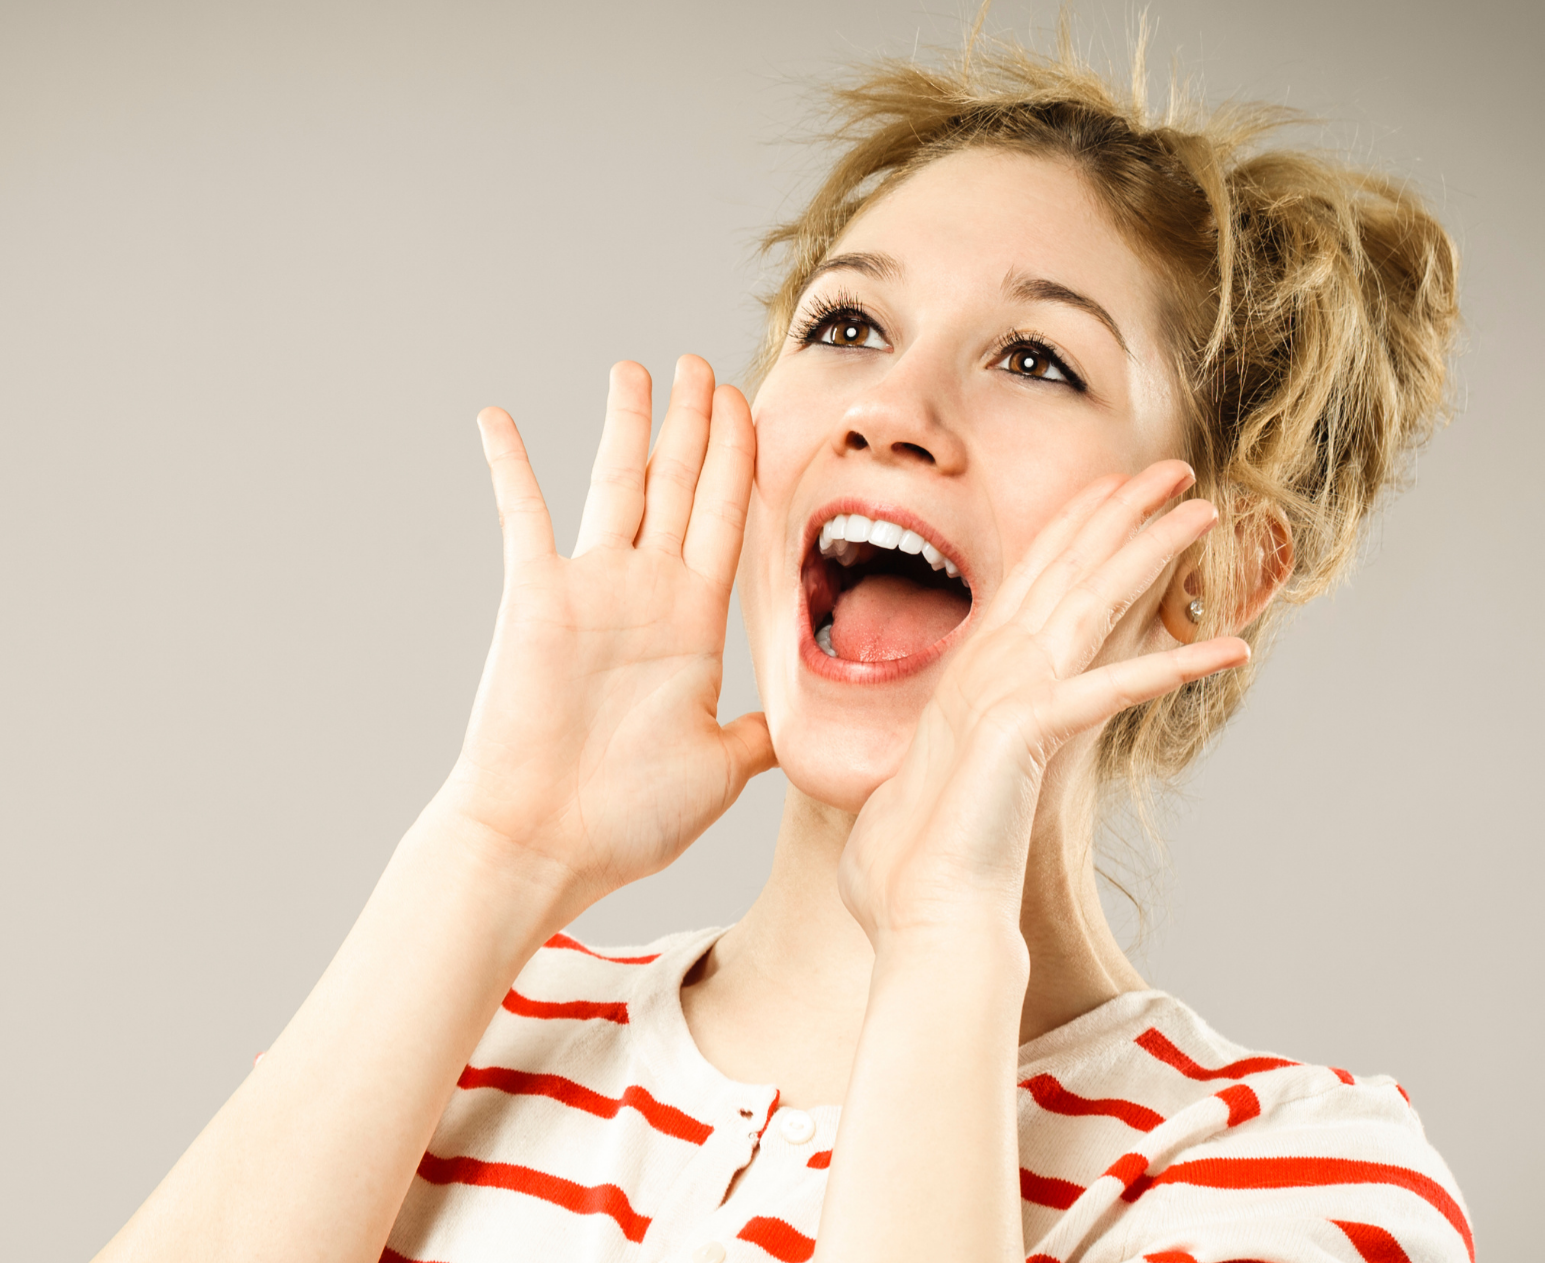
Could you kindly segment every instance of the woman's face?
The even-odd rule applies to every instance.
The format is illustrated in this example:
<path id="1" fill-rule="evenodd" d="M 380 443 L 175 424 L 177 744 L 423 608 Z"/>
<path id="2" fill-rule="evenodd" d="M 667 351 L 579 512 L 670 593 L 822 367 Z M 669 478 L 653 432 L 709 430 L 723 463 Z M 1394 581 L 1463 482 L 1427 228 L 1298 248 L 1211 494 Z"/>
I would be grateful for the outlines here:
<path id="1" fill-rule="evenodd" d="M 858 217 L 836 243 L 800 301 L 789 338 L 754 402 L 759 452 L 740 576 L 742 603 L 762 697 L 780 762 L 793 784 L 817 799 L 853 812 L 898 767 L 917 719 L 952 654 L 969 637 L 1008 572 L 1070 496 L 1101 475 L 1133 472 L 1182 450 L 1176 400 L 1161 341 L 1155 277 L 1118 233 L 1078 175 L 1064 162 L 994 150 L 969 150 L 932 162 Z M 1157 592 L 1128 615 L 1106 653 L 1131 652 L 1152 618 Z"/>

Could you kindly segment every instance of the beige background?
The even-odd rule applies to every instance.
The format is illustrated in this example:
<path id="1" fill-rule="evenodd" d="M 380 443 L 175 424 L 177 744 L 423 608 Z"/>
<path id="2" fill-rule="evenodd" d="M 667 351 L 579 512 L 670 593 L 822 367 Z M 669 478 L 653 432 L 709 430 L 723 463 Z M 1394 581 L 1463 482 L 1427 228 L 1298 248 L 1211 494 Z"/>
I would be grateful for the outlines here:
<path id="1" fill-rule="evenodd" d="M 958 38 L 957 10 L 908 0 L 780 3 L 89 4 L 0 5 L 0 549 L 4 553 L 0 794 L 5 1255 L 42 1261 L 88 1256 L 131 1211 L 285 1022 L 346 932 L 396 839 L 452 761 L 498 597 L 499 545 L 471 417 L 480 404 L 502 402 L 522 423 L 564 539 L 572 539 L 610 361 L 634 356 L 662 375 L 683 348 L 738 376 L 756 332 L 754 238 L 808 176 L 810 155 L 790 144 L 803 82 L 856 55 Z M 1247 710 L 1174 813 L 1167 915 L 1139 963 L 1237 1041 L 1402 1079 L 1466 1191 L 1485 1258 L 1529 1257 L 1537 1244 L 1540 855 L 1541 406 L 1541 5 L 1520 2 L 1173 0 L 1157 4 L 1159 66 L 1178 45 L 1219 96 L 1240 91 L 1328 112 L 1338 139 L 1412 173 L 1462 241 L 1471 347 L 1462 367 L 1463 416 L 1422 461 L 1417 487 L 1388 514 L 1352 587 L 1304 614 L 1275 653 Z M 621 942 L 737 917 L 765 875 L 781 786 L 769 776 L 674 869 L 587 912 L 583 932 Z M 732 639 L 726 710 L 755 705 L 743 645 Z M 1119 44 L 1123 8 L 1089 0 L 1085 34 Z M 1001 0 L 994 21 L 1020 27 L 1053 11 Z"/>

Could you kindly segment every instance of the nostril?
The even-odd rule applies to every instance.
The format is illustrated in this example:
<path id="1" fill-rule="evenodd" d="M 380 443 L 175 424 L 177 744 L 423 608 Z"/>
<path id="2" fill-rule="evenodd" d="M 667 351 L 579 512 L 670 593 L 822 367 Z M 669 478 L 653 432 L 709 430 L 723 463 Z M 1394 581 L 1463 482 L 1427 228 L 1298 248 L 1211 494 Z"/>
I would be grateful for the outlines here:
<path id="1" fill-rule="evenodd" d="M 862 450 L 869 446 L 867 439 L 861 434 L 856 431 L 849 431 L 845 440 L 846 447 L 850 450 Z"/>
<path id="2" fill-rule="evenodd" d="M 902 455 L 911 455 L 919 458 L 930 465 L 936 463 L 935 459 L 929 451 L 921 446 L 910 442 L 898 442 L 893 445 L 893 450 Z"/>

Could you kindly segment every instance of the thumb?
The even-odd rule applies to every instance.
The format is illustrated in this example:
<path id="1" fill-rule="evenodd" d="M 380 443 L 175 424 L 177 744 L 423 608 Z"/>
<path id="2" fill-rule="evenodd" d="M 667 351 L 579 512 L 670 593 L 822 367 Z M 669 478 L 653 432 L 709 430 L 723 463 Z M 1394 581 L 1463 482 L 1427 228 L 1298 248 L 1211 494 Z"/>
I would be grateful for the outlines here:
<path id="1" fill-rule="evenodd" d="M 737 798 L 749 779 L 776 766 L 777 760 L 764 712 L 750 712 L 739 717 L 721 728 L 721 740 L 731 768 L 731 781 L 727 804 Z"/>

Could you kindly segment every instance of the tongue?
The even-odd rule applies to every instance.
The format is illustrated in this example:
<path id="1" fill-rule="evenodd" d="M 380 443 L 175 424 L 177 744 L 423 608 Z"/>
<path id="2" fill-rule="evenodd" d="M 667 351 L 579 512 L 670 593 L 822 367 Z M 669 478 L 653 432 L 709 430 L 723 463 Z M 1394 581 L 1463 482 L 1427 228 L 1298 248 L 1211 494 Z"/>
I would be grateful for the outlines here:
<path id="1" fill-rule="evenodd" d="M 878 662 L 903 658 L 925 650 L 956 627 L 969 613 L 970 603 L 965 594 L 921 586 L 896 575 L 874 575 L 838 595 L 833 611 L 831 643 L 838 657 L 865 662 Z"/>

